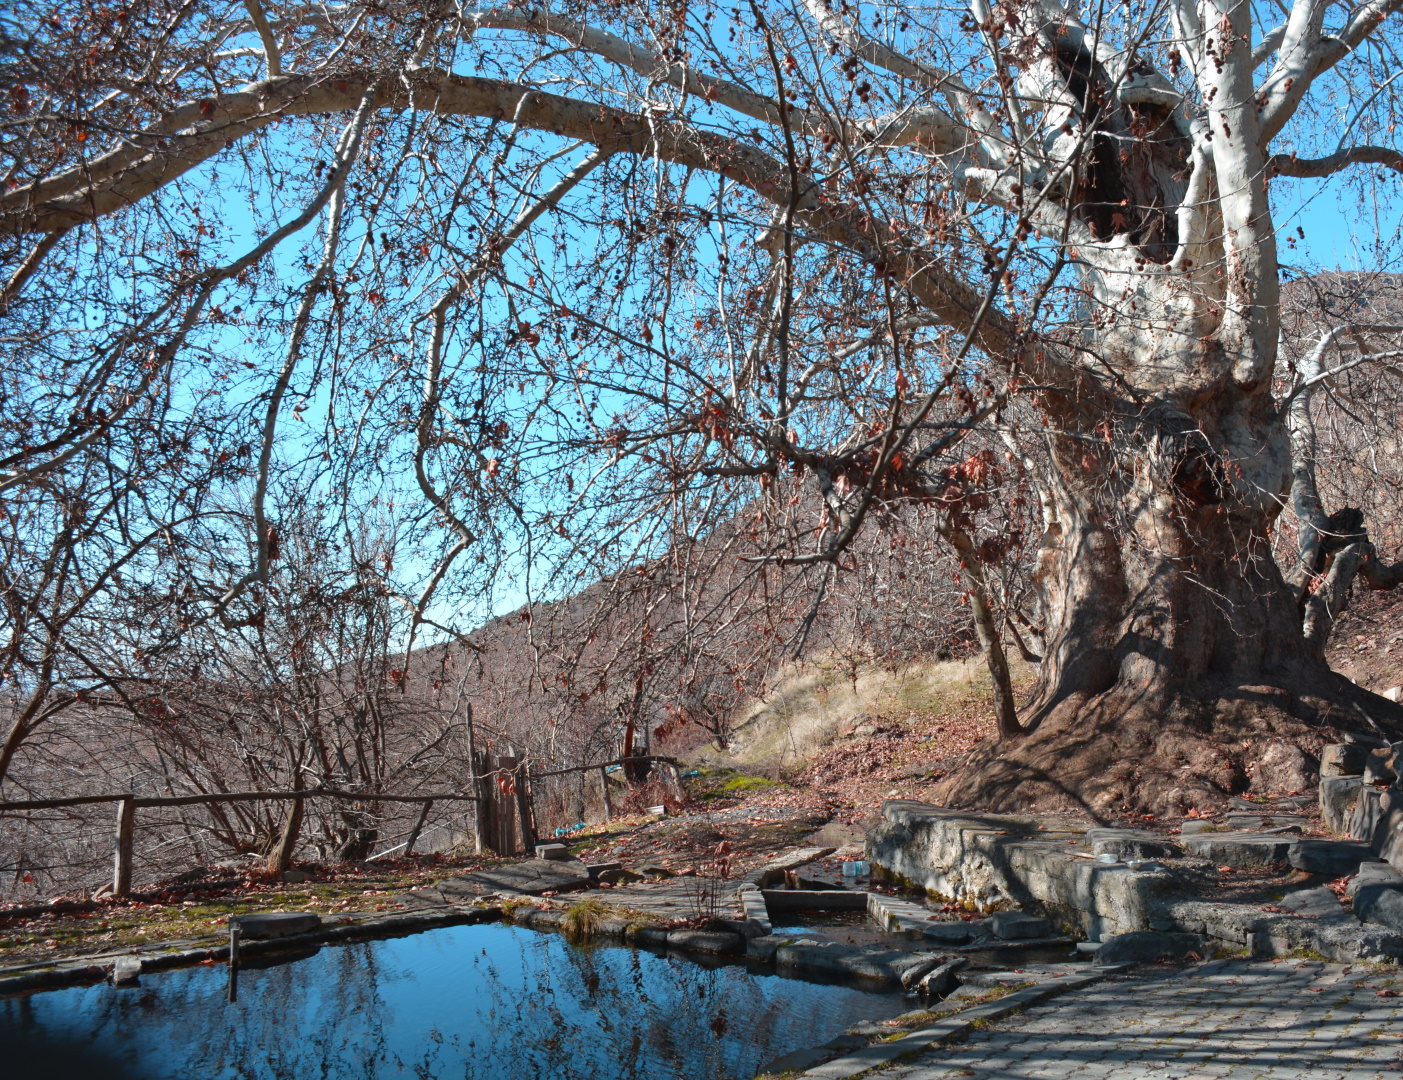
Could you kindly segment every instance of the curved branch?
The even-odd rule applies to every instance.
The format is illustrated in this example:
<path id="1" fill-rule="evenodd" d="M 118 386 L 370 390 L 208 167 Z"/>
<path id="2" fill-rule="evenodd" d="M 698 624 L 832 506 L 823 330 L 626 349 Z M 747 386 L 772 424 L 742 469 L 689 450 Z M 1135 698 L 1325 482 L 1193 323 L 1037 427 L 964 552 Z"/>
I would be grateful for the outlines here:
<path id="1" fill-rule="evenodd" d="M 1382 165 L 1403 174 L 1403 152 L 1385 147 L 1367 145 L 1343 149 L 1325 157 L 1304 159 L 1291 155 L 1277 154 L 1268 159 L 1268 166 L 1275 174 L 1295 178 L 1319 178 L 1331 175 L 1355 164 L 1369 164 Z"/>
<path id="2" fill-rule="evenodd" d="M 199 125 L 195 135 L 171 135 L 168 146 L 151 146 L 167 127 L 179 131 L 201 112 L 196 102 L 175 109 L 172 121 L 152 128 L 140 153 L 118 150 L 93 162 L 90 185 L 84 175 L 67 174 L 14 192 L 0 205 L 11 211 L 10 231 L 46 231 L 69 226 L 134 205 L 228 146 L 282 117 L 354 111 L 368 95 L 373 109 L 413 108 L 440 114 L 516 118 L 519 126 L 592 143 L 609 152 L 654 156 L 669 163 L 723 175 L 781 208 L 791 203 L 789 175 L 784 165 L 753 146 L 676 121 L 666 121 L 505 81 L 423 71 L 402 80 L 290 76 L 253 85 L 219 100 L 214 119 Z M 973 328 L 984 301 L 982 292 L 937 261 L 933 254 L 903 239 L 860 207 L 827 201 L 806 177 L 793 220 L 813 238 L 845 247 L 899 281 L 937 319 L 959 329 Z M 991 354 L 1005 352 L 1015 340 L 1015 326 L 1002 312 L 991 311 L 978 321 L 978 345 Z"/>

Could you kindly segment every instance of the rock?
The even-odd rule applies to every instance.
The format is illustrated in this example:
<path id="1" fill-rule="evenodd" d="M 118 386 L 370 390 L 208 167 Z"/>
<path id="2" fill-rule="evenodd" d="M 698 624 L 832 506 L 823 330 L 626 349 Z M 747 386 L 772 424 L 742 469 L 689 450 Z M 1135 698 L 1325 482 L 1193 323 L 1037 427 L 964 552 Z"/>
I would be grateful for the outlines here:
<path id="1" fill-rule="evenodd" d="M 644 877 L 665 878 L 671 878 L 677 876 L 675 871 L 669 868 L 656 864 L 649 864 L 638 867 L 636 872 Z"/>
<path id="2" fill-rule="evenodd" d="M 1289 894 L 1277 904 L 1284 910 L 1298 915 L 1322 918 L 1339 918 L 1347 914 L 1338 896 L 1328 888 L 1322 887 L 1300 890 Z"/>
<path id="3" fill-rule="evenodd" d="M 1399 778 L 1394 766 L 1396 758 L 1391 747 L 1374 750 L 1368 755 L 1363 774 L 1363 782 L 1367 785 L 1387 786 L 1394 783 Z"/>
<path id="4" fill-rule="evenodd" d="M 1091 828 L 1084 836 L 1091 845 L 1092 853 L 1099 855 L 1105 853 L 1113 854 L 1119 859 L 1169 858 L 1182 854 L 1181 849 L 1167 838 L 1144 830 L 1133 829 Z"/>
<path id="5" fill-rule="evenodd" d="M 1403 870 L 1403 792 L 1396 790 L 1386 793 L 1380 801 L 1383 812 L 1383 817 L 1377 829 L 1371 845 L 1372 851 L 1379 857 L 1398 869 Z"/>
<path id="6" fill-rule="evenodd" d="M 1286 793 L 1303 791 L 1313 787 L 1317 780 L 1317 766 L 1298 746 L 1284 742 L 1273 742 L 1266 745 L 1258 761 L 1251 785 L 1252 790 L 1265 793 Z"/>
<path id="7" fill-rule="evenodd" d="M 296 870 L 288 870 L 282 875 L 282 879 L 285 883 L 294 884 L 306 883 L 312 881 L 312 875 L 306 871 Z"/>
<path id="8" fill-rule="evenodd" d="M 142 966 L 141 957 L 133 956 L 121 956 L 115 960 L 111 975 L 111 979 L 114 986 L 134 986 L 138 984 Z"/>
<path id="9" fill-rule="evenodd" d="M 1185 844 L 1190 853 L 1233 868 L 1263 867 L 1286 861 L 1294 837 L 1243 832 L 1227 832 L 1193 836 L 1186 839 Z"/>
<path id="10" fill-rule="evenodd" d="M 1403 888 L 1403 873 L 1385 862 L 1379 861 L 1366 861 L 1360 866 L 1357 874 L 1351 879 L 1346 888 L 1346 896 L 1353 899 L 1364 889 L 1377 887 L 1388 888 Z"/>
<path id="11" fill-rule="evenodd" d="M 1016 911 L 1000 911 L 993 913 L 990 919 L 990 926 L 995 936 L 1005 940 L 1023 939 L 1047 937 L 1051 935 L 1051 925 L 1047 919 Z"/>
<path id="12" fill-rule="evenodd" d="M 1403 874 L 1386 863 L 1371 862 L 1361 865 L 1359 873 L 1346 890 L 1351 898 L 1355 915 L 1366 922 L 1403 933 Z"/>
<path id="13" fill-rule="evenodd" d="M 865 723 L 859 725 L 853 729 L 853 736 L 857 738 L 863 738 L 870 737 L 878 733 L 881 729 L 876 725 L 869 723 Z"/>
<path id="14" fill-rule="evenodd" d="M 1163 959 L 1170 960 L 1184 959 L 1191 953 L 1202 955 L 1205 940 L 1202 936 L 1195 934 L 1148 931 L 1136 931 L 1110 937 L 1095 954 L 1095 966 L 1106 966 L 1130 962 L 1151 962 Z"/>
<path id="15" fill-rule="evenodd" d="M 1383 801 L 1385 792 L 1379 788 L 1363 785 L 1357 795 L 1348 831 L 1350 838 L 1372 844 L 1383 823 L 1386 810 Z"/>
<path id="16" fill-rule="evenodd" d="M 1300 840 L 1290 846 L 1287 857 L 1292 868 L 1309 873 L 1327 875 L 1333 878 L 1357 873 L 1360 863 L 1371 856 L 1369 845 L 1356 841 Z"/>
<path id="17" fill-rule="evenodd" d="M 250 940 L 264 940 L 289 937 L 314 932 L 321 928 L 321 919 L 317 914 L 309 912 L 269 912 L 230 917 L 229 923 L 239 925 L 242 938 Z"/>
<path id="18" fill-rule="evenodd" d="M 1403 889 L 1387 889 L 1372 892 L 1361 901 L 1356 901 L 1355 912 L 1362 921 L 1399 933 L 1403 933 Z"/>
<path id="19" fill-rule="evenodd" d="M 719 955 L 728 955 L 746 952 L 747 939 L 737 933 L 690 930 L 669 930 L 667 937 L 668 948 Z"/>
<path id="20" fill-rule="evenodd" d="M 535 854 L 538 859 L 553 860 L 565 860 L 570 857 L 568 846 L 560 843 L 548 843 L 535 845 Z"/>
<path id="21" fill-rule="evenodd" d="M 1319 786 L 1319 799 L 1323 823 L 1329 831 L 1338 834 L 1347 834 L 1356 801 L 1363 783 L 1361 776 L 1355 775 L 1327 776 L 1323 774 Z M 1322 773 L 1324 768 L 1322 757 Z"/>
<path id="22" fill-rule="evenodd" d="M 903 988 L 909 990 L 913 988 L 927 976 L 945 963 L 947 958 L 938 955 L 926 957 L 902 971 L 900 977 Z"/>
<path id="23" fill-rule="evenodd" d="M 1382 691 L 1379 695 L 1395 702 L 1400 702 L 1403 698 L 1403 686 L 1392 686 Z"/>
<path id="24" fill-rule="evenodd" d="M 1355 744 L 1345 743 L 1325 747 L 1320 758 L 1320 774 L 1322 778 L 1333 777 L 1351 777 L 1362 776 L 1368 756 L 1368 748 Z"/>
<path id="25" fill-rule="evenodd" d="M 585 868 L 587 873 L 592 877 L 596 878 L 602 873 L 609 871 L 618 870 L 622 869 L 622 864 L 617 861 L 610 861 L 600 863 L 586 864 Z"/>
<path id="26" fill-rule="evenodd" d="M 1179 830 L 1181 836 L 1186 836 L 1217 832 L 1219 828 L 1213 821 L 1193 819 L 1184 821 Z"/>
<path id="27" fill-rule="evenodd" d="M 968 965 L 969 961 L 962 957 L 950 960 L 929 971 L 915 984 L 916 991 L 928 997 L 945 997 L 957 984 L 956 974 Z"/>

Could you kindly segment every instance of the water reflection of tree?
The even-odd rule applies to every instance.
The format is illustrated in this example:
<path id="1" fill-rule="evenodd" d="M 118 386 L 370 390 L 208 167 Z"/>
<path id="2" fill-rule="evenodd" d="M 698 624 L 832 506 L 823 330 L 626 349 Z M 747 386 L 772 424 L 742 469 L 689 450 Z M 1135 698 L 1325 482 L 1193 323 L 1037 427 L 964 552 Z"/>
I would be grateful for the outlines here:
<path id="1" fill-rule="evenodd" d="M 408 1077 L 445 1080 L 747 1080 L 764 1060 L 829 1036 L 854 1019 L 894 1013 L 900 1005 L 847 990 L 755 975 L 739 965 L 712 967 L 617 947 L 573 948 L 560 937 L 499 926 L 478 925 L 402 939 L 327 948 L 303 962 L 243 973 L 237 1005 L 223 1002 L 223 970 L 204 968 L 145 977 L 140 990 L 77 989 L 0 1002 L 0 1023 L 89 1042 L 146 1077 L 199 1077 L 247 1080 Z"/>

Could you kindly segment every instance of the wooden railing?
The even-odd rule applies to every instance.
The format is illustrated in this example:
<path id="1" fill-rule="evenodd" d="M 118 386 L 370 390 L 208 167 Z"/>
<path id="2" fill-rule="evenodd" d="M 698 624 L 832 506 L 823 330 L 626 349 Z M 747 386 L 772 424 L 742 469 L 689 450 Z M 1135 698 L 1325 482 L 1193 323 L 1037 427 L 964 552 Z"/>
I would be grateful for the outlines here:
<path id="1" fill-rule="evenodd" d="M 264 801 L 296 801 L 325 798 L 377 803 L 414 803 L 422 806 L 404 846 L 405 855 L 411 854 L 434 804 L 438 802 L 484 802 L 472 793 L 446 792 L 403 794 L 352 791 L 336 788 L 319 787 L 300 790 L 228 792 L 142 797 L 132 793 L 114 793 L 35 799 L 0 801 L 0 814 L 68 808 L 109 803 L 117 804 L 113 874 L 111 895 L 125 898 L 131 890 L 136 809 Z M 612 817 L 606 770 L 610 767 L 646 762 L 667 764 L 676 780 L 678 776 L 676 759 L 654 755 L 642 755 L 562 769 L 532 773 L 525 762 L 514 767 L 528 780 L 599 770 L 606 820 Z M 502 770 L 492 770 L 472 780 L 488 780 L 499 775 Z M 474 822 L 480 844 L 482 816 L 479 812 Z"/>

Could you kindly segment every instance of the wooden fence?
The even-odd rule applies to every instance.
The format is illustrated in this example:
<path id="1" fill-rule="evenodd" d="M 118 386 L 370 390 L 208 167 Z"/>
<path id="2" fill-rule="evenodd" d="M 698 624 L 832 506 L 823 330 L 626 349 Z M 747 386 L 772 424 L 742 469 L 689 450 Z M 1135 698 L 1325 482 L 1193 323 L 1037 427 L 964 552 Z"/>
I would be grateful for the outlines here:
<path id="1" fill-rule="evenodd" d="M 465 802 L 474 804 L 473 822 L 476 845 L 506 856 L 535 845 L 537 834 L 531 791 L 532 780 L 598 770 L 602 787 L 606 821 L 612 816 L 607 777 L 607 768 L 648 763 L 664 763 L 679 784 L 676 760 L 656 755 L 635 756 L 582 766 L 532 773 L 527 763 L 508 756 L 474 755 L 473 791 L 400 794 L 352 791 L 325 787 L 283 791 L 220 792 L 185 795 L 139 797 L 134 793 L 99 794 L 40 799 L 0 801 L 0 814 L 116 803 L 115 847 L 111 895 L 124 898 L 131 890 L 136 813 L 137 809 L 263 801 L 293 803 L 281 836 L 269 860 L 270 868 L 285 872 L 297 841 L 305 800 L 326 798 L 371 803 L 419 803 L 421 810 L 402 849 L 411 855 L 435 802 Z"/>

